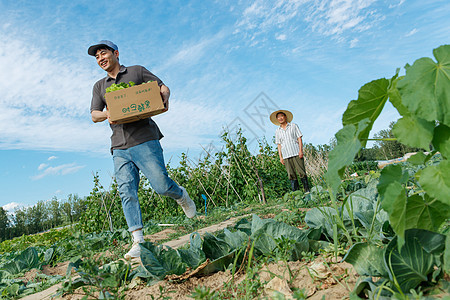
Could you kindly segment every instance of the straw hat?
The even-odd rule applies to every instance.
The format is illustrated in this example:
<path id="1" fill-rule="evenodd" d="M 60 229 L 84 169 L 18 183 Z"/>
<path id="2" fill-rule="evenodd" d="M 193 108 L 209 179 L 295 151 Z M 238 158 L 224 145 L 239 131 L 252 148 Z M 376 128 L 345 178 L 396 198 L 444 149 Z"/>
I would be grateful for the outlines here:
<path id="1" fill-rule="evenodd" d="M 279 112 L 284 113 L 286 116 L 287 122 L 291 122 L 293 118 L 293 114 L 290 111 L 286 110 L 278 110 L 274 112 L 270 115 L 270 121 L 274 124 L 278 126 L 280 124 L 277 119 L 276 117 Z"/>

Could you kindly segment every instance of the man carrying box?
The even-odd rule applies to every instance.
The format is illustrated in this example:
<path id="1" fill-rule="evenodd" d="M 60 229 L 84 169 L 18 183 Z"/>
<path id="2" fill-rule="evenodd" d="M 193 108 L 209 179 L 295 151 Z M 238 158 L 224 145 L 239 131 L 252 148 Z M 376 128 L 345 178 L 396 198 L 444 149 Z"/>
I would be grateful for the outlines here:
<path id="1" fill-rule="evenodd" d="M 144 242 L 142 230 L 143 226 L 140 206 L 138 198 L 139 176 L 139 170 L 147 177 L 153 189 L 159 194 L 173 198 L 182 208 L 188 218 L 193 218 L 196 214 L 196 206 L 184 188 L 178 185 L 169 177 L 165 166 L 162 148 L 159 141 L 163 136 L 155 122 L 150 118 L 129 123 L 121 124 L 111 121 L 105 99 L 105 90 L 114 83 L 119 83 L 133 81 L 136 85 L 150 81 L 157 81 L 160 88 L 160 92 L 167 112 L 170 90 L 159 78 L 142 66 L 133 66 L 127 67 L 120 65 L 118 47 L 110 41 L 103 40 L 98 43 L 89 47 L 88 54 L 95 57 L 98 64 L 108 75 L 96 82 L 93 88 L 93 95 L 90 109 L 93 122 L 101 122 L 108 119 L 112 130 L 111 145 L 116 179 L 124 213 L 129 229 L 133 236 L 133 244 L 130 251 L 124 255 L 126 259 L 140 257 L 140 243 Z"/>

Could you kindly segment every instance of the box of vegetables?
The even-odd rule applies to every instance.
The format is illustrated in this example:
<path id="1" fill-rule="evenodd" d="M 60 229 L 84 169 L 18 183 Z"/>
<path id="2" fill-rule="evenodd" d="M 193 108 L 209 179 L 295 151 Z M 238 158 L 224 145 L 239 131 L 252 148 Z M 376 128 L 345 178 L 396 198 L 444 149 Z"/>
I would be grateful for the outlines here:
<path id="1" fill-rule="evenodd" d="M 131 80 L 128 84 L 126 83 L 113 84 L 106 89 L 105 98 L 110 115 L 110 120 L 119 123 L 127 123 L 136 121 L 143 119 L 162 113 L 164 110 L 164 106 L 159 87 L 156 81 L 151 81 L 136 86 Z"/>

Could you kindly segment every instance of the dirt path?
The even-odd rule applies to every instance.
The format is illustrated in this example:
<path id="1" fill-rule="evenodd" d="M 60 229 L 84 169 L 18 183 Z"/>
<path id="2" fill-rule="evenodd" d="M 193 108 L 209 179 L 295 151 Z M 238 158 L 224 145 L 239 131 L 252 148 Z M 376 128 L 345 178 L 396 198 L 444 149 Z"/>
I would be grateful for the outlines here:
<path id="1" fill-rule="evenodd" d="M 198 230 L 197 232 L 202 236 L 207 232 L 212 233 L 216 232 L 233 225 L 238 221 L 243 218 L 250 216 L 249 214 L 237 217 L 234 217 L 220 223 L 207 227 Z M 27 296 L 21 299 L 28 300 L 42 299 L 48 300 L 52 299 L 52 297 L 62 285 L 62 282 L 43 291 Z M 176 249 L 189 243 L 190 234 L 187 234 L 176 239 L 162 244 L 172 248 Z M 174 233 L 174 229 L 168 228 L 160 232 L 150 235 L 146 236 L 145 239 L 154 242 L 165 239 L 172 233 Z M 68 262 L 59 264 L 54 268 L 48 268 L 48 267 L 43 270 L 48 275 L 56 275 L 58 274 L 64 276 L 66 273 Z M 140 258 L 136 258 L 131 261 L 132 266 L 136 266 L 140 264 Z"/>

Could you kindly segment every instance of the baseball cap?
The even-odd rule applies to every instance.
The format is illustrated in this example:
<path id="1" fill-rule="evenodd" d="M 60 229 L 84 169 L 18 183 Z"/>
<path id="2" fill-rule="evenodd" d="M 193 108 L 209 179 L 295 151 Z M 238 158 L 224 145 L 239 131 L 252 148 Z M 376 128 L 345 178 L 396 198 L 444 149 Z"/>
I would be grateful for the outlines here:
<path id="1" fill-rule="evenodd" d="M 89 47 L 88 50 L 88 54 L 92 56 L 95 56 L 96 53 L 99 48 L 106 46 L 111 48 L 115 50 L 118 50 L 118 46 L 112 42 L 107 40 L 101 40 L 100 42 L 96 44 Z"/>

